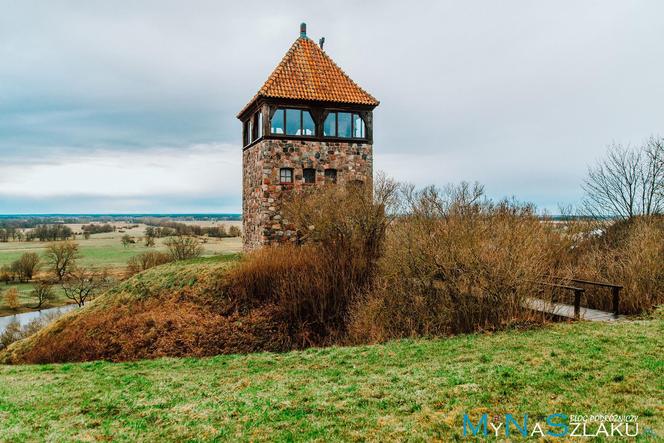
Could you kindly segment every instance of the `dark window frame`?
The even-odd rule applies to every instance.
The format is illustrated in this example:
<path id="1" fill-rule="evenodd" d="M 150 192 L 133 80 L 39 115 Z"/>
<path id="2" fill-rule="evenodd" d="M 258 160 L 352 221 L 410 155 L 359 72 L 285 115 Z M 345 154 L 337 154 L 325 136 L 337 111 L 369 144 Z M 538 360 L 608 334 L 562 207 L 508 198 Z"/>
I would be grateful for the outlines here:
<path id="1" fill-rule="evenodd" d="M 314 168 L 303 168 L 303 183 L 306 184 L 315 184 L 316 182 L 317 170 Z M 312 174 L 313 174 L 313 177 L 309 177 L 313 179 L 310 181 L 307 180 L 307 173 Z"/>
<path id="2" fill-rule="evenodd" d="M 278 107 L 270 119 L 270 135 L 281 137 L 285 136 L 290 137 L 316 137 L 318 132 L 316 122 L 309 108 L 289 107 Z M 289 110 L 299 111 L 299 130 L 300 134 L 287 134 L 288 123 L 287 112 Z M 281 134 L 272 131 L 272 121 L 274 117 L 279 112 L 283 112 L 283 133 Z M 313 123 L 313 134 L 309 135 L 304 134 L 304 113 L 307 112 Z"/>
<path id="3" fill-rule="evenodd" d="M 330 181 L 334 184 L 336 184 L 338 179 L 338 170 L 335 168 L 329 168 L 325 169 L 324 174 L 326 182 Z"/>
<path id="4" fill-rule="evenodd" d="M 337 138 L 348 139 L 363 140 L 367 140 L 367 125 L 365 120 L 361 113 L 352 111 L 342 110 L 330 110 L 325 114 L 325 118 L 323 120 L 323 127 L 324 129 L 326 119 L 332 114 L 335 114 L 335 135 L 325 135 L 323 129 L 323 137 L 328 138 Z M 350 132 L 351 136 L 350 137 L 346 137 L 339 135 L 339 113 L 350 114 L 351 126 Z M 361 120 L 363 124 L 364 128 L 364 137 L 355 137 L 355 121 L 354 116 L 357 115 Z"/>

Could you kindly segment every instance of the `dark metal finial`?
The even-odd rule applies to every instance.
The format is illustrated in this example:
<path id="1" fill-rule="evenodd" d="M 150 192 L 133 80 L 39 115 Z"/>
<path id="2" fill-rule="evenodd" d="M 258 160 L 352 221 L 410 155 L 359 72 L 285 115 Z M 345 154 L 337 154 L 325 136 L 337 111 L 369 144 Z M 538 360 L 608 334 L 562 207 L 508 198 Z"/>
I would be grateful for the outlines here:
<path id="1" fill-rule="evenodd" d="M 301 38 L 306 37 L 306 23 L 302 22 L 300 26 L 300 36 Z"/>
<path id="2" fill-rule="evenodd" d="M 325 37 L 321 37 L 319 40 L 319 45 L 322 50 L 325 42 Z"/>

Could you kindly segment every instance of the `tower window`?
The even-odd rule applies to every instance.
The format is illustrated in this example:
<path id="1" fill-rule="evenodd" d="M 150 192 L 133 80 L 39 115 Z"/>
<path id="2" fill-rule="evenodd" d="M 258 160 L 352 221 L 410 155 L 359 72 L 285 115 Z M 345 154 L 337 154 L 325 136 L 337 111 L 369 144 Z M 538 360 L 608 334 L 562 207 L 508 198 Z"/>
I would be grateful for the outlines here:
<path id="1" fill-rule="evenodd" d="M 337 123 L 338 126 L 337 131 L 339 137 L 348 138 L 352 137 L 352 118 L 350 113 L 340 112 L 339 114 L 338 112 Z"/>
<path id="2" fill-rule="evenodd" d="M 326 181 L 333 183 L 337 183 L 337 170 L 335 169 L 326 169 L 324 172 L 325 177 Z"/>
<path id="3" fill-rule="evenodd" d="M 293 181 L 293 169 L 291 168 L 281 168 L 279 177 L 281 183 L 292 183 Z"/>
<path id="4" fill-rule="evenodd" d="M 256 115 L 256 122 L 255 127 L 256 135 L 256 139 L 261 138 L 263 135 L 263 123 L 262 112 L 259 111 Z"/>
<path id="5" fill-rule="evenodd" d="M 366 138 L 366 128 L 365 123 L 360 114 L 356 113 L 340 112 L 333 111 L 328 113 L 323 126 L 323 135 L 329 137 L 352 138 Z"/>
<path id="6" fill-rule="evenodd" d="M 330 112 L 327 116 L 324 123 L 324 129 L 323 127 L 324 136 L 330 136 L 335 137 L 336 135 L 336 118 L 337 114 L 334 112 Z"/>
<path id="7" fill-rule="evenodd" d="M 287 109 L 282 108 L 277 109 L 271 120 L 271 134 L 283 134 L 297 136 L 315 136 L 315 124 L 309 111 L 298 109 Z"/>
<path id="8" fill-rule="evenodd" d="M 312 168 L 305 168 L 304 167 L 303 172 L 304 183 L 311 183 L 311 184 L 315 183 L 316 179 L 316 169 Z"/>
<path id="9" fill-rule="evenodd" d="M 271 134 L 285 134 L 285 111 L 282 109 L 278 109 L 274 114 L 271 120 Z"/>
<path id="10" fill-rule="evenodd" d="M 359 114 L 353 114 L 353 137 L 356 138 L 365 138 L 365 125 L 363 120 Z"/>

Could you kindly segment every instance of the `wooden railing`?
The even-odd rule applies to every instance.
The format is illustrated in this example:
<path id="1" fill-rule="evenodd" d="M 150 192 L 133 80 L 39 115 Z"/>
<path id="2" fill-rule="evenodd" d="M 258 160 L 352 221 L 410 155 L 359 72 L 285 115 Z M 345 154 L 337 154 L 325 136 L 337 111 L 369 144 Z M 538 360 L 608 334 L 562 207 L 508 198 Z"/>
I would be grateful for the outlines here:
<path id="1" fill-rule="evenodd" d="M 598 282 L 580 279 L 571 279 L 560 277 L 549 277 L 555 279 L 569 281 L 581 285 L 586 285 L 609 288 L 611 289 L 612 297 L 612 311 L 615 316 L 618 316 L 620 312 L 620 292 L 624 286 L 603 282 Z M 581 294 L 586 290 L 582 288 L 571 286 L 545 283 L 543 284 L 565 289 L 573 290 L 575 295 L 574 306 L 575 317 L 578 318 L 580 311 L 580 302 Z"/>
<path id="2" fill-rule="evenodd" d="M 574 317 L 579 320 L 580 314 L 580 307 L 581 297 L 585 290 L 585 289 L 578 287 L 566 285 L 558 284 L 543 282 L 538 282 L 539 284 L 559 289 L 563 289 L 570 290 L 574 292 Z"/>

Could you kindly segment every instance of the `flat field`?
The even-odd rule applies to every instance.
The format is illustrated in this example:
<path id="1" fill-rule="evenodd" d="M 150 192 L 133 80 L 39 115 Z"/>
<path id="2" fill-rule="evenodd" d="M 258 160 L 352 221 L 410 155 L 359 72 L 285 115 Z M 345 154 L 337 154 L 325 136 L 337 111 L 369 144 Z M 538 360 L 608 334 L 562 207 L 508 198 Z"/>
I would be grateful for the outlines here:
<path id="1" fill-rule="evenodd" d="M 114 232 L 94 234 L 88 239 L 78 236 L 75 241 L 79 244 L 81 256 L 77 263 L 86 267 L 103 268 L 118 274 L 122 273 L 131 257 L 149 250 L 166 251 L 165 238 L 156 239 L 155 247 L 146 247 L 142 240 L 146 226 L 142 224 L 130 229 L 125 228 L 125 223 L 118 224 L 119 230 Z M 25 252 L 35 252 L 42 256 L 48 243 L 36 241 L 26 242 L 9 241 L 11 242 L 0 242 L 0 267 L 9 264 Z M 242 239 L 238 238 L 205 238 L 203 256 L 238 253 L 242 250 Z M 12 286 L 19 287 L 21 307 L 17 310 L 10 310 L 6 305 L 4 299 L 0 293 L 0 316 L 29 311 L 34 304 L 34 300 L 28 296 L 33 287 L 32 283 L 8 285 L 0 284 L 0 292 Z M 213 226 L 224 225 L 228 228 L 233 225 L 241 227 L 241 222 L 233 221 L 213 222 L 209 221 L 191 222 L 202 226 Z M 56 299 L 47 306 L 60 306 L 69 302 L 58 289 Z M 126 234 L 134 237 L 137 243 L 126 247 L 121 244 L 121 237 Z M 81 224 L 69 224 L 75 232 L 80 232 Z M 41 273 L 47 272 L 43 263 Z"/>
<path id="2" fill-rule="evenodd" d="M 163 359 L 114 364 L 102 362 L 35 366 L 0 366 L 0 436 L 6 441 L 221 441 L 451 441 L 463 439 L 463 416 L 466 412 L 476 423 L 484 412 L 503 421 L 507 412 L 521 420 L 528 413 L 530 430 L 536 421 L 543 422 L 548 414 L 637 414 L 640 434 L 636 441 L 658 441 L 664 434 L 664 319 L 603 323 L 554 324 L 540 329 L 508 331 L 429 340 L 402 340 L 374 346 L 336 347 L 278 354 L 231 355 L 200 359 Z"/>

